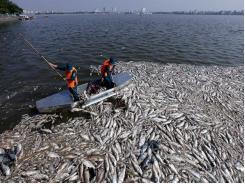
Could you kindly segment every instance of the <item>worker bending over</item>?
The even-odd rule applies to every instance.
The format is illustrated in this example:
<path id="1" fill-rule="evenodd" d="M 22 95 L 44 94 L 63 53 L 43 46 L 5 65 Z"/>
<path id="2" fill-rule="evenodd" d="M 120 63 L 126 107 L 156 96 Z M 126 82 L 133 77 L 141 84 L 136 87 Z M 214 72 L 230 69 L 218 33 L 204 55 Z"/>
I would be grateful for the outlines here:
<path id="1" fill-rule="evenodd" d="M 115 85 L 112 78 L 112 74 L 115 66 L 115 60 L 112 58 L 108 59 L 106 59 L 101 67 L 101 73 L 102 79 L 101 77 L 102 86 L 105 86 L 107 90 L 113 88 Z"/>
<path id="2" fill-rule="evenodd" d="M 49 65 L 54 68 L 57 69 L 64 71 L 65 71 L 66 78 L 67 84 L 67 86 L 74 99 L 74 101 L 79 101 L 79 96 L 77 92 L 77 88 L 78 82 L 77 72 L 76 68 L 72 66 L 73 65 L 68 63 L 64 66 L 54 65 L 56 64 L 54 64 L 49 62 Z"/>

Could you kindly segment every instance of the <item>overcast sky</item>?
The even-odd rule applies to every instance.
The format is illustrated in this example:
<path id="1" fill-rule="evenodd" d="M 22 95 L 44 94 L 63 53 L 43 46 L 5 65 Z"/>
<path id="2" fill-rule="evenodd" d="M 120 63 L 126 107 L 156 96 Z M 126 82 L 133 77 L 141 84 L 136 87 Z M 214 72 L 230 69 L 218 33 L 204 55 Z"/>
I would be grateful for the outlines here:
<path id="1" fill-rule="evenodd" d="M 79 10 L 88 11 L 94 10 L 97 8 L 101 9 L 105 7 L 107 9 L 118 8 L 116 9 L 121 11 L 130 10 L 137 10 L 145 7 L 149 11 L 164 11 L 195 10 L 193 9 L 200 10 L 242 10 L 244 7 L 244 0 L 11 0 L 20 6 L 24 9 L 31 10 L 37 10 L 42 11 L 46 10 L 67 11 L 81 11 Z"/>

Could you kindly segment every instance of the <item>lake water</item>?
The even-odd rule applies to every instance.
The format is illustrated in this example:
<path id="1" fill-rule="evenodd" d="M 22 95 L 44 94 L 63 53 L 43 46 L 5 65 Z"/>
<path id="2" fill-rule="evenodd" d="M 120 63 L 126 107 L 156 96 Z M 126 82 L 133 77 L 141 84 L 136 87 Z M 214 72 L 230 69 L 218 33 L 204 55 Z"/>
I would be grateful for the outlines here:
<path id="1" fill-rule="evenodd" d="M 0 128 L 0 132 L 6 129 L 12 128 L 20 119 L 21 115 L 25 113 L 32 113 L 33 109 L 29 107 L 35 106 L 35 101 L 57 92 L 60 88 L 65 89 L 65 83 L 58 78 L 39 57 L 35 55 L 31 49 L 26 46 L 23 40 L 17 37 L 17 33 L 22 33 L 44 56 L 53 61 L 60 63 L 71 62 L 79 69 L 79 75 L 80 83 L 86 82 L 92 79 L 89 75 L 89 66 L 102 64 L 103 59 L 98 55 L 101 53 L 126 62 L 131 60 L 139 62 L 144 61 L 167 63 L 184 63 L 200 65 L 243 65 L 243 56 L 244 52 L 243 37 L 244 31 L 243 16 L 181 15 L 146 15 L 142 16 L 136 15 L 51 15 L 47 17 L 42 15 L 34 17 L 34 20 L 0 25 Z"/>

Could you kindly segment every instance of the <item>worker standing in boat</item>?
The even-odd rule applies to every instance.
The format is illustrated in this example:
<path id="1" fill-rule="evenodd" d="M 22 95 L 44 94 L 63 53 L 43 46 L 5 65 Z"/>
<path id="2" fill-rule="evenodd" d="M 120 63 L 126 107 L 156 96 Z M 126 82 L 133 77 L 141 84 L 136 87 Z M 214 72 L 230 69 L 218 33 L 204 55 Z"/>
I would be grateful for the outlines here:
<path id="1" fill-rule="evenodd" d="M 74 101 L 79 101 L 79 96 L 77 92 L 77 88 L 78 82 L 77 72 L 76 68 L 72 66 L 73 65 L 68 63 L 64 66 L 55 65 L 55 64 L 49 62 L 49 65 L 54 68 L 57 69 L 64 71 L 65 71 L 66 79 L 68 88 L 74 99 Z"/>
<path id="2" fill-rule="evenodd" d="M 112 75 L 115 65 L 115 60 L 112 58 L 108 59 L 106 59 L 103 63 L 103 65 L 101 67 L 101 74 L 102 78 L 101 79 L 102 85 L 106 87 L 107 90 L 112 88 L 116 85 L 114 83 L 111 75 Z"/>

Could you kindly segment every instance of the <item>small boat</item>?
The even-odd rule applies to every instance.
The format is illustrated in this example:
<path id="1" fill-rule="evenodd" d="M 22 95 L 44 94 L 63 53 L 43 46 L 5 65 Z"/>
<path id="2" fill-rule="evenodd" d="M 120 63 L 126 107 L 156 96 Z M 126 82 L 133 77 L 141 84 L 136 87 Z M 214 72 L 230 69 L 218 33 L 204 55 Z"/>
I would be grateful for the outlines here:
<path id="1" fill-rule="evenodd" d="M 19 15 L 19 19 L 22 20 L 29 20 L 33 19 L 33 16 L 23 15 Z"/>
<path id="2" fill-rule="evenodd" d="M 37 101 L 36 102 L 36 106 L 37 110 L 41 113 L 49 113 L 53 112 L 57 110 L 66 109 L 71 109 L 79 104 L 81 102 L 74 102 L 73 99 L 68 90 L 65 90 L 55 94 Z M 112 75 L 113 76 L 113 80 L 116 85 L 114 88 L 100 92 L 99 94 L 92 95 L 81 104 L 81 108 L 84 108 L 99 102 L 116 95 L 118 90 L 122 89 L 124 87 L 129 84 L 132 78 L 132 76 L 127 72 L 123 72 L 118 74 Z M 88 83 L 77 86 L 77 90 L 79 95 L 83 95 L 87 88 L 88 84 Z"/>

